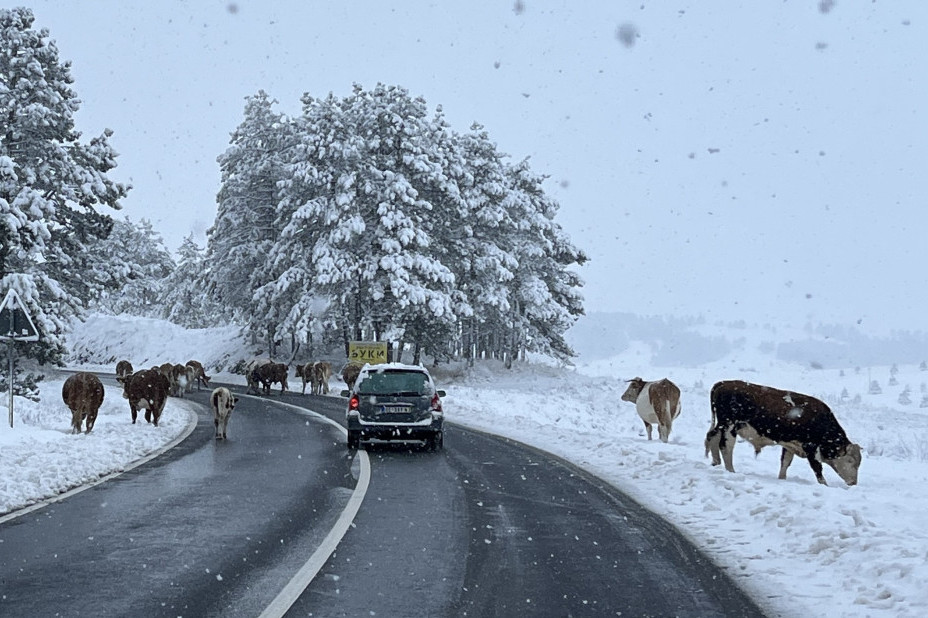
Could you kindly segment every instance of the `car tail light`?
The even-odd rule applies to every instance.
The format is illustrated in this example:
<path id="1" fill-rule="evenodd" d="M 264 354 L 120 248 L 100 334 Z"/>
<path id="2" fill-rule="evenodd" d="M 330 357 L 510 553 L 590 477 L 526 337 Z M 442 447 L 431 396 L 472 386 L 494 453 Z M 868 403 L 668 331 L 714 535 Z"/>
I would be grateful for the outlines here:
<path id="1" fill-rule="evenodd" d="M 436 392 L 432 397 L 431 402 L 431 410 L 433 411 L 442 412 L 442 405 L 439 396 Z"/>
<path id="2" fill-rule="evenodd" d="M 354 394 L 350 397 L 348 407 L 349 411 L 354 410 L 352 411 L 357 411 L 359 408 L 359 396 L 356 394 Z"/>

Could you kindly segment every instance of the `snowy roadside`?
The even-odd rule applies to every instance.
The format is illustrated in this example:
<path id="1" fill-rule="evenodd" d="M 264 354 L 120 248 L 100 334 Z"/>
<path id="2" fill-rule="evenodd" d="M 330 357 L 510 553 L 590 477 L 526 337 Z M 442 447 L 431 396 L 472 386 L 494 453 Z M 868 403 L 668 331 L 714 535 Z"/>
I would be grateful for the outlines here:
<path id="1" fill-rule="evenodd" d="M 484 374 L 450 386 L 445 405 L 449 421 L 513 438 L 565 458 L 628 493 L 645 506 L 671 521 L 774 615 L 883 616 L 920 616 L 928 614 L 928 534 L 923 524 L 928 463 L 924 457 L 911 458 L 911 443 L 923 444 L 928 431 L 928 414 L 912 414 L 905 426 L 884 422 L 888 415 L 869 409 L 843 408 L 837 411 L 850 436 L 871 448 L 861 468 L 860 485 L 849 489 L 826 465 L 827 487 L 818 485 L 806 461 L 796 458 L 785 481 L 778 480 L 779 449 L 767 448 L 755 459 L 751 446 L 742 444 L 735 449 L 735 474 L 711 466 L 704 454 L 704 437 L 709 425 L 708 393 L 681 380 L 684 413 L 676 420 L 669 444 L 648 440 L 632 405 L 619 400 L 626 384 L 614 379 L 536 368 L 530 371 L 514 371 L 507 382 Z M 706 379 L 704 367 L 691 373 L 694 380 Z M 890 455 L 871 454 L 880 443 Z M 783 375 L 780 380 L 788 382 L 797 378 Z M 445 442 L 453 448 L 453 433 Z"/>
<path id="2" fill-rule="evenodd" d="M 0 521 L 4 520 L 3 515 L 50 498 L 60 498 L 64 492 L 97 482 L 112 474 L 127 470 L 189 433 L 196 421 L 196 406 L 181 399 L 169 398 L 158 427 L 146 423 L 142 415 L 135 425 L 131 424 L 128 406 L 119 389 L 113 386 L 105 386 L 105 397 L 93 430 L 88 434 L 71 434 L 71 414 L 60 399 L 65 376 L 57 376 L 41 382 L 41 401 L 37 402 L 19 398 L 14 402 L 13 428 L 8 423 L 8 404 L 2 407 L 3 422 L 0 426 L 0 510 Z"/>

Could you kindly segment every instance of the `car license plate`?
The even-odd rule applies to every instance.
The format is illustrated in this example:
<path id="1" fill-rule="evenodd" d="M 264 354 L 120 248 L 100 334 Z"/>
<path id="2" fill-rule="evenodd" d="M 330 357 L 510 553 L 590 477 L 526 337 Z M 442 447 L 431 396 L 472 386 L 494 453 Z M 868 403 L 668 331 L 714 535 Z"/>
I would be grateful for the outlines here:
<path id="1" fill-rule="evenodd" d="M 381 405 L 380 410 L 380 414 L 409 414 L 411 411 L 411 407 L 407 405 Z"/>

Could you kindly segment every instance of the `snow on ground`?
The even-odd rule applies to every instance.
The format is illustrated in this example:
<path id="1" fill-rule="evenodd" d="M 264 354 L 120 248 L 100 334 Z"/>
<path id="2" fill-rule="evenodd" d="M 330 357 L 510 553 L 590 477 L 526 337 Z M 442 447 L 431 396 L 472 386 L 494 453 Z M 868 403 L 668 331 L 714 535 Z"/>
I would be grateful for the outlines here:
<path id="1" fill-rule="evenodd" d="M 928 501 L 928 408 L 921 408 L 928 375 L 918 364 L 900 364 L 892 376 L 891 365 L 817 369 L 777 360 L 768 332 L 740 331 L 735 335 L 723 329 L 709 334 L 719 352 L 712 360 L 688 366 L 655 366 L 654 358 L 667 358 L 667 350 L 650 342 L 629 341 L 617 355 L 581 360 L 574 369 L 544 363 L 518 364 L 510 371 L 486 362 L 470 370 L 444 366 L 432 371 L 439 385 L 448 391 L 444 407 L 450 421 L 515 438 L 566 458 L 605 479 L 675 524 L 775 616 L 892 617 L 928 615 L 928 535 L 922 522 Z M 70 415 L 60 399 L 61 376 L 43 383 L 40 404 L 16 399 L 14 428 L 0 423 L 0 514 L 124 469 L 138 459 L 183 435 L 196 406 L 171 398 L 158 428 L 129 422 L 128 406 L 116 389 L 109 389 L 96 426 L 91 435 L 70 435 Z M 850 437 L 866 449 L 857 487 L 848 487 L 825 465 L 828 486 L 818 485 L 806 461 L 796 457 L 785 481 L 778 480 L 779 449 L 767 448 L 756 458 L 750 445 L 739 443 L 734 453 L 735 474 L 711 466 L 704 454 L 704 438 L 710 422 L 708 391 L 716 380 L 738 378 L 811 394 L 827 401 Z M 190 332 L 160 321 L 96 316 L 78 327 L 71 341 L 75 366 L 112 373 L 116 360 L 127 357 L 137 366 L 201 359 L 217 379 L 242 384 L 242 376 L 227 372 L 236 360 L 256 354 L 238 343 L 234 328 Z M 667 444 L 648 439 L 632 404 L 620 401 L 626 380 L 637 375 L 649 380 L 668 376 L 682 388 L 683 408 Z M 880 382 L 882 394 L 868 393 L 871 379 Z M 454 448 L 453 428 L 446 437 L 446 448 Z"/>

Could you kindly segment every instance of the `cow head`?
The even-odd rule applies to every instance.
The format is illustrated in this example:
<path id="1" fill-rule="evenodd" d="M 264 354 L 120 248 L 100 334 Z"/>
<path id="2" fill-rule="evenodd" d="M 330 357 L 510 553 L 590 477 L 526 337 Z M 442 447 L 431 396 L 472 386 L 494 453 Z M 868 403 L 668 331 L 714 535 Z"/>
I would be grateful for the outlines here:
<path id="1" fill-rule="evenodd" d="M 627 389 L 621 398 L 624 401 L 635 403 L 645 385 L 645 381 L 640 376 L 627 381 L 629 385 Z"/>
<path id="2" fill-rule="evenodd" d="M 817 454 L 819 459 L 833 468 L 835 471 L 848 486 L 853 486 L 857 484 L 858 480 L 858 472 L 862 459 L 862 448 L 857 444 L 853 443 L 849 443 L 842 448 L 834 458 L 826 459 L 821 457 L 821 448 Z"/>

